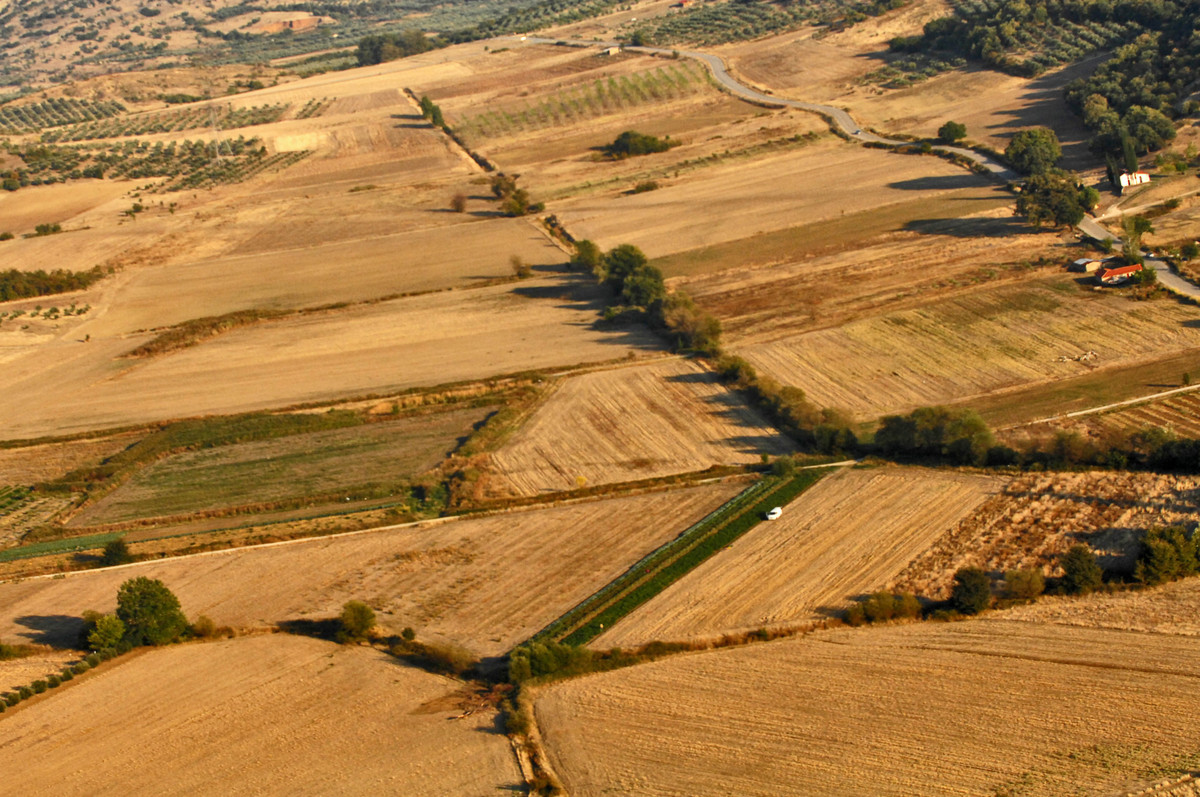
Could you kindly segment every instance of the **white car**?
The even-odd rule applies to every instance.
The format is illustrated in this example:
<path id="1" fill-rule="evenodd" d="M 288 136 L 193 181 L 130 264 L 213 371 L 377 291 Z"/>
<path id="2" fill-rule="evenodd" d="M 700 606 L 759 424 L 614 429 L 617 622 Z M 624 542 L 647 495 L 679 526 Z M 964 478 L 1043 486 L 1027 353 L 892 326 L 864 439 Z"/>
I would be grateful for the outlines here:
<path id="1" fill-rule="evenodd" d="M 775 507 L 765 514 L 765 520 L 776 520 L 781 517 L 782 513 L 782 507 Z"/>

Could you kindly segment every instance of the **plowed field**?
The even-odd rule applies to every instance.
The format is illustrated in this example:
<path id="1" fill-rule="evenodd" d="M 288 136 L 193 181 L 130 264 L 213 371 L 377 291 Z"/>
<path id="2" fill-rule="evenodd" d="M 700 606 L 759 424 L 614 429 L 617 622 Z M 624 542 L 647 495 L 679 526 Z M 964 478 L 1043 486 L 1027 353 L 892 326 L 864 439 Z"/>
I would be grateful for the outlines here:
<path id="1" fill-rule="evenodd" d="M 1200 754 L 1194 720 L 1200 708 L 1200 664 L 1192 638 L 999 621 L 980 621 L 945 625 L 928 624 L 828 632 L 793 640 L 694 654 L 562 683 L 547 689 L 536 702 L 536 716 L 555 767 L 572 795 L 630 794 L 649 795 L 1019 795 L 1110 794 L 1151 776 L 1153 767 L 1190 766 L 1182 757 Z"/>
<path id="2" fill-rule="evenodd" d="M 1015 387 L 1070 377 L 1098 367 L 1114 366 L 1200 347 L 1200 310 L 1172 303 L 1135 303 L 1114 297 L 1098 298 L 1077 293 L 1072 284 L 1063 292 L 1042 286 L 981 291 L 918 308 L 854 322 L 838 328 L 816 331 L 738 351 L 761 370 L 785 383 L 801 387 L 818 405 L 839 407 L 863 419 Z M 1074 359 L 1091 351 L 1097 354 L 1085 360 Z"/>
<path id="3" fill-rule="evenodd" d="M 825 478 L 786 508 L 780 520 L 761 523 L 728 548 L 722 550 L 596 640 L 596 647 L 627 647 L 655 640 L 679 640 L 782 624 L 812 617 L 824 610 L 839 610 L 856 596 L 888 587 L 904 567 L 1000 488 L 1000 479 L 918 469 L 879 468 L 866 470 L 846 470 Z"/>
<path id="4" fill-rule="evenodd" d="M 382 625 L 395 631 L 411 625 L 420 638 L 449 639 L 483 655 L 497 655 L 538 630 L 624 571 L 627 567 L 738 492 L 739 485 L 715 485 L 480 518 L 156 561 L 113 569 L 78 572 L 63 578 L 40 578 L 0 584 L 0 639 L 72 644 L 83 610 L 113 611 L 118 586 L 127 579 L 141 575 L 161 579 L 177 594 L 188 617 L 206 613 L 219 625 L 260 626 L 297 618 L 322 618 L 336 615 L 348 599 L 365 600 L 377 610 Z"/>
<path id="5" fill-rule="evenodd" d="M 508 740 L 495 730 L 495 713 L 484 709 L 452 723 L 472 697 L 460 692 L 461 683 L 404 666 L 378 651 L 280 635 L 155 650 L 114 663 L 0 719 L 0 756 L 23 764 L 5 772 L 5 790 L 14 794 L 329 794 L 484 795 L 521 788 L 522 780 Z"/>
<path id="6" fill-rule="evenodd" d="M 762 454 L 780 455 L 793 449 L 790 441 L 771 427 L 736 395 L 721 385 L 716 375 L 686 360 L 671 360 L 644 365 L 591 373 L 567 379 L 506 446 L 494 455 L 493 464 L 519 494 L 526 495 L 590 485 L 633 480 L 704 469 L 713 465 L 741 465 L 759 461 Z"/>

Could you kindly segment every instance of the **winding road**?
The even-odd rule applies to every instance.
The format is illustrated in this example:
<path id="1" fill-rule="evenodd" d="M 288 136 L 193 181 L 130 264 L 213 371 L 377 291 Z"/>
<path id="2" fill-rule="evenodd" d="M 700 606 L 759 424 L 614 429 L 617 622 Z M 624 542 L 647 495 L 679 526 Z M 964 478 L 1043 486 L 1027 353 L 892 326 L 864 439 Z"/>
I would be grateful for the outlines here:
<path id="1" fill-rule="evenodd" d="M 621 48 L 627 51 L 647 54 L 685 57 L 700 61 L 707 65 L 717 82 L 734 95 L 763 106 L 778 108 L 794 108 L 820 115 L 830 120 L 849 138 L 864 144 L 872 143 L 893 146 L 911 146 L 914 142 L 884 137 L 863 129 L 844 109 L 833 106 L 777 97 L 742 84 L 730 74 L 724 62 L 719 56 L 696 51 L 680 51 L 663 48 L 639 46 L 623 46 L 616 42 L 587 42 L 530 36 L 512 36 L 504 39 L 536 44 L 554 44 L 573 47 Z M 965 158 L 999 180 L 1008 183 L 1020 180 L 1023 176 L 990 155 L 967 148 L 944 145 L 933 145 L 932 150 Z M 1171 271 L 1169 265 L 1160 259 L 1147 256 L 1144 261 L 1157 272 L 1159 282 L 1171 292 L 1200 301 L 1200 288 Z M 1098 241 L 1113 239 L 1115 249 L 1120 249 L 1119 239 L 1091 216 L 1086 216 L 1077 228 L 1081 233 Z"/>

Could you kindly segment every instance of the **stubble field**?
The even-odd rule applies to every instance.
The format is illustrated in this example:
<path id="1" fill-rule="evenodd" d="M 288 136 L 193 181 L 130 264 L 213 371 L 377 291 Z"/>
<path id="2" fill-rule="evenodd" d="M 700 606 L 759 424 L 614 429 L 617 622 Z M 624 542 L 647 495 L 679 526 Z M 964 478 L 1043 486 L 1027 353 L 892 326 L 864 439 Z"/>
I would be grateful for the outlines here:
<path id="1" fill-rule="evenodd" d="M 724 502 L 741 488 L 735 484 L 713 484 L 700 487 L 455 521 L 157 561 L 125 567 L 72 573 L 65 578 L 41 578 L 0 584 L 0 639 L 72 644 L 83 610 L 112 611 L 119 584 L 136 575 L 162 579 L 178 596 L 188 617 L 206 613 L 219 625 L 262 626 L 285 620 L 334 617 L 348 599 L 366 600 L 379 614 L 379 623 L 395 632 L 410 625 L 421 639 L 443 639 L 462 645 L 479 655 L 499 655 L 532 634 L 621 573 L 628 566 Z"/>
<path id="2" fill-rule="evenodd" d="M 238 793 L 277 792 L 343 794 L 381 793 L 485 795 L 520 787 L 522 780 L 508 739 L 496 730 L 494 710 L 485 709 L 454 721 L 472 699 L 459 682 L 408 667 L 377 651 L 280 634 L 147 651 L 110 664 L 5 717 L 0 752 L 7 760 L 23 762 L 6 773 L 6 788 L 21 794 Z"/>
<path id="3" fill-rule="evenodd" d="M 554 765 L 571 794 L 717 795 L 998 795 L 1111 794 L 1154 778 L 1157 767 L 1190 767 L 1200 752 L 1192 721 L 1200 703 L 1193 683 L 1200 674 L 1190 638 L 990 620 L 946 625 L 930 624 L 825 632 L 799 639 L 696 654 L 558 684 L 541 692 L 535 714 Z"/>
<path id="4" fill-rule="evenodd" d="M 1195 308 L 1170 302 L 1138 303 L 1115 298 L 1081 294 L 1072 283 L 1056 281 L 1023 286 L 976 290 L 944 301 L 737 350 L 763 372 L 802 389 L 819 405 L 838 407 L 863 420 L 920 406 L 958 401 L 1007 389 L 1068 378 L 1099 368 L 1114 367 L 1200 348 L 1200 317 Z M 1091 350 L 1097 353 L 1093 358 L 1075 359 Z"/>
<path id="5" fill-rule="evenodd" d="M 758 462 L 762 456 L 788 453 L 794 445 L 721 383 L 716 375 L 687 360 L 667 360 L 662 362 L 594 372 L 566 379 L 507 444 L 492 456 L 492 465 L 514 492 L 523 495 L 702 470 L 715 465 L 744 465 Z"/>
<path id="6" fill-rule="evenodd" d="M 762 523 L 638 609 L 596 640 L 596 647 L 629 647 L 653 641 L 707 638 L 764 627 L 768 628 L 839 613 L 853 598 L 891 586 L 898 573 L 1002 486 L 1000 478 L 919 469 L 886 467 L 862 470 L 848 469 L 827 477 L 785 508 L 780 520 Z"/>

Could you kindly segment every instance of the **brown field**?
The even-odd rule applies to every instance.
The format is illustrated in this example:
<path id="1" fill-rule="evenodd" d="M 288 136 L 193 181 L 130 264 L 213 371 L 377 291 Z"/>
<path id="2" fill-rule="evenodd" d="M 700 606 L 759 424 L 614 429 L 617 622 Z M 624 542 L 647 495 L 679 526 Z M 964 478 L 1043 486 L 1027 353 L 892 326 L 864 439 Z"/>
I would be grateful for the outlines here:
<path id="1" fill-rule="evenodd" d="M 61 673 L 64 668 L 79 661 L 83 654 L 73 650 L 58 650 L 47 648 L 30 656 L 0 662 L 0 692 L 14 690 L 21 686 L 28 686 L 35 680 L 45 678 L 49 675 Z"/>
<path id="2" fill-rule="evenodd" d="M 517 494 L 527 495 L 605 483 L 635 480 L 704 469 L 714 465 L 744 465 L 758 462 L 763 454 L 778 455 L 791 451 L 794 446 L 730 391 L 723 387 L 716 375 L 687 360 L 675 360 L 596 372 L 567 378 L 503 448 L 493 454 L 492 465 Z"/>
<path id="3" fill-rule="evenodd" d="M 1003 436 L 1014 444 L 1020 444 L 1030 440 L 1048 440 L 1052 433 L 1062 430 L 1078 433 L 1085 438 L 1104 441 L 1121 438 L 1148 428 L 1168 429 L 1180 437 L 1189 438 L 1200 437 L 1200 392 L 1185 392 L 1160 399 L 1103 412 L 1072 418 L 1057 419 L 1006 430 Z"/>
<path id="4" fill-rule="evenodd" d="M 977 290 L 915 309 L 886 314 L 781 340 L 742 347 L 736 350 L 762 371 L 781 381 L 802 388 L 817 404 L 838 407 L 864 419 L 926 405 L 964 400 L 1008 389 L 1065 379 L 1099 368 L 1116 367 L 1200 348 L 1200 315 L 1195 308 L 1171 302 L 1139 303 L 1115 297 L 1080 292 L 1073 283 L 1059 278 L 1038 284 Z M 1073 358 L 1094 350 L 1097 356 L 1086 363 Z"/>
<path id="5" fill-rule="evenodd" d="M 577 237 L 591 238 L 604 247 L 631 242 L 653 257 L 740 239 L 763 233 L 920 198 L 928 200 L 953 189 L 985 187 L 986 181 L 940 159 L 897 155 L 831 140 L 790 151 L 783 151 L 746 162 L 733 161 L 698 172 L 689 179 L 670 183 L 658 190 L 632 196 L 594 197 L 565 201 L 555 206 L 558 214 Z"/>
<path id="6" fill-rule="evenodd" d="M 11 420 L 6 434 L 18 438 L 212 413 L 230 413 L 469 380 L 534 369 L 610 360 L 660 349 L 659 339 L 642 328 L 604 329 L 598 326 L 599 290 L 561 276 L 473 290 L 436 293 L 271 322 L 237 330 L 187 350 L 150 360 L 124 360 L 119 357 L 150 338 L 145 335 L 79 343 L 87 325 L 7 363 L 0 412 Z M 55 387 L 49 395 L 40 388 L 48 383 Z"/>
<path id="7" fill-rule="evenodd" d="M 330 494 L 373 484 L 395 484 L 436 467 L 495 407 L 478 407 L 438 413 L 428 413 L 399 420 L 180 453 L 154 463 L 72 519 L 72 525 L 99 525 L 145 518 L 186 514 L 219 508 Z"/>
<path id="8" fill-rule="evenodd" d="M 67 441 L 8 449 L 0 449 L 0 485 L 31 485 L 39 482 L 55 480 L 75 469 L 97 465 L 105 458 L 131 445 L 144 435 L 138 431 L 97 438 Z"/>
<path id="9" fill-rule="evenodd" d="M 847 469 L 825 478 L 786 508 L 779 521 L 761 523 L 729 547 L 725 548 L 597 639 L 596 647 L 631 647 L 654 640 L 680 640 L 777 626 L 839 612 L 853 599 L 865 593 L 891 587 L 898 573 L 1003 485 L 1002 479 L 919 469 L 887 467 L 862 470 Z"/>
<path id="10" fill-rule="evenodd" d="M 715 484 L 702 487 L 442 523 L 432 523 L 316 540 L 149 562 L 120 568 L 73 573 L 64 578 L 41 578 L 0 584 L 0 637 L 8 641 L 72 643 L 82 610 L 112 611 L 119 584 L 139 575 L 162 579 L 178 596 L 189 617 L 205 613 L 220 625 L 263 626 L 289 619 L 333 617 L 348 599 L 365 600 L 377 610 L 381 624 L 394 632 L 411 625 L 421 639 L 451 640 L 481 655 L 498 655 L 534 633 L 622 572 L 629 565 L 734 495 L 741 485 Z"/>
<path id="11" fill-rule="evenodd" d="M 1200 634 L 1200 578 L 1188 578 L 1154 588 L 1073 598 L 1044 596 L 1035 603 L 1012 608 L 1005 616 L 1015 620 L 1094 628 L 1109 628 L 1150 633 L 1162 633 L 1195 637 Z"/>
<path id="12" fill-rule="evenodd" d="M 543 691 L 534 708 L 552 762 L 571 794 L 718 795 L 1013 795 L 1114 794 L 1161 777 L 1160 770 L 1191 770 L 1200 749 L 1193 727 L 1200 700 L 1194 685 L 1200 673 L 1191 638 L 989 620 L 825 632 L 794 640 L 688 655 L 557 684 Z"/>
<path id="13" fill-rule="evenodd" d="M 1036 567 L 1050 575 L 1061 575 L 1056 560 L 1074 544 L 1084 543 L 1096 552 L 1104 568 L 1132 572 L 1142 531 L 1155 526 L 1193 523 L 1200 509 L 1200 478 L 1146 473 L 1114 472 L 1021 474 L 940 539 L 896 580 L 899 587 L 936 600 L 950 596 L 953 572 L 962 567 L 981 567 L 998 579 L 1009 569 Z"/>
<path id="14" fill-rule="evenodd" d="M 148 651 L 112 663 L 0 719 L 4 732 L 0 750 L 7 760 L 26 762 L 6 773 L 6 788 L 23 794 L 236 793 L 276 792 L 339 794 L 381 793 L 482 795 L 521 788 L 522 779 L 508 740 L 495 729 L 495 712 L 487 708 L 452 722 L 473 699 L 460 682 L 412 669 L 377 651 L 280 634 Z"/>

